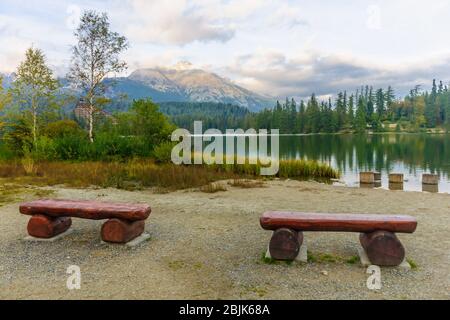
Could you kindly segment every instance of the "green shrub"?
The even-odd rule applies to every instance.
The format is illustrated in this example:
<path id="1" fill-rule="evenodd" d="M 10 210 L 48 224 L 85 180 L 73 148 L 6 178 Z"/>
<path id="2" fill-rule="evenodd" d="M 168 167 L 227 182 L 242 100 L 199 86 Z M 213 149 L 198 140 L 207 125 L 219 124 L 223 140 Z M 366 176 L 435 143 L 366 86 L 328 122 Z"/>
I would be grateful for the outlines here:
<path id="1" fill-rule="evenodd" d="M 171 156 L 172 150 L 174 146 L 174 143 L 170 142 L 164 142 L 154 148 L 153 152 L 153 156 L 156 162 L 159 163 L 170 163 L 171 161 Z"/>
<path id="2" fill-rule="evenodd" d="M 45 136 L 42 136 L 37 139 L 35 148 L 32 151 L 32 157 L 36 160 L 53 160 L 58 158 L 58 155 L 56 149 L 55 144 L 53 140 Z"/>
<path id="3" fill-rule="evenodd" d="M 72 120 L 62 120 L 50 123 L 41 131 L 43 135 L 53 139 L 67 136 L 72 135 L 83 135 L 84 132 L 78 124 L 78 123 Z"/>
<path id="4" fill-rule="evenodd" d="M 0 139 L 0 160 L 9 160 L 14 158 L 14 151 L 9 148 L 7 144 L 2 140 L 4 139 Z"/>
<path id="5" fill-rule="evenodd" d="M 32 133 L 30 128 L 24 119 L 20 118 L 7 124 L 4 129 L 4 140 L 8 148 L 14 152 L 17 156 L 22 156 L 24 148 L 30 150 L 33 145 Z"/>
<path id="6" fill-rule="evenodd" d="M 57 153 L 57 157 L 61 160 L 86 160 L 90 158 L 88 156 L 90 147 L 90 143 L 87 136 L 75 135 L 68 135 L 54 140 L 56 153 Z"/>

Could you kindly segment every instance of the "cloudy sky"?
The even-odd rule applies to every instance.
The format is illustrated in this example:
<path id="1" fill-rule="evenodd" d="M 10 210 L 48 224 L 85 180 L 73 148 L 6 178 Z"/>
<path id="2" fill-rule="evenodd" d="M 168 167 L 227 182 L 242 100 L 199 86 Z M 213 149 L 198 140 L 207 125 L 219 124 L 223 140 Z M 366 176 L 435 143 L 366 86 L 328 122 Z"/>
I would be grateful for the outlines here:
<path id="1" fill-rule="evenodd" d="M 194 66 L 214 72 L 259 93 L 282 97 L 287 96 L 303 97 L 313 92 L 325 96 L 341 90 L 353 90 L 363 84 L 385 87 L 392 84 L 400 94 L 419 83 L 428 88 L 432 78 L 450 81 L 450 0 L 424 0 L 322 0 L 318 1 L 244 0 L 103 0 L 0 0 L 0 72 L 13 72 L 23 57 L 25 49 L 32 45 L 45 51 L 50 65 L 58 75 L 65 75 L 70 58 L 70 45 L 74 43 L 73 31 L 81 12 L 87 8 L 109 13 L 113 29 L 128 37 L 132 47 L 124 54 L 130 72 L 138 68 L 160 66 L 170 66 L 180 61 L 190 61 Z"/>

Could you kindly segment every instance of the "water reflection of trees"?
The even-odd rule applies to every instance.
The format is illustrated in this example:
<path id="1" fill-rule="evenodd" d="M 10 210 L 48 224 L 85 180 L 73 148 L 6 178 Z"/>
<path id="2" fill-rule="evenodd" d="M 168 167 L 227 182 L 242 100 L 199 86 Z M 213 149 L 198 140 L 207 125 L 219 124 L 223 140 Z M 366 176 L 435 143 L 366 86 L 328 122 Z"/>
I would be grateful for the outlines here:
<path id="1" fill-rule="evenodd" d="M 402 165 L 413 174 L 418 168 L 450 177 L 450 135 L 391 134 L 387 135 L 322 135 L 300 136 L 283 136 L 280 141 L 281 155 L 287 158 L 307 158 L 332 163 L 341 171 L 354 170 L 374 170 L 379 171 L 390 170 L 396 165 Z"/>

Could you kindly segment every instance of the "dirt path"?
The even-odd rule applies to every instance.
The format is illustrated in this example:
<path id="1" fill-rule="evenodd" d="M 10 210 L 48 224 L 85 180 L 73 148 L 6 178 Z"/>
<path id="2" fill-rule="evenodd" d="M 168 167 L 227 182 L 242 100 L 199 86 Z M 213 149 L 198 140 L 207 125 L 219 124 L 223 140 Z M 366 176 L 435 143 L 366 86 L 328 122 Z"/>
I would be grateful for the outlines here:
<path id="1" fill-rule="evenodd" d="M 358 189 L 328 186 L 311 182 L 275 181 L 267 183 L 265 188 L 247 189 L 228 187 L 229 191 L 212 194 L 190 191 L 183 191 L 166 194 L 155 194 L 150 191 L 127 192 L 113 189 L 87 190 L 55 188 L 52 197 L 74 199 L 94 199 L 106 201 L 145 202 L 152 205 L 153 212 L 147 225 L 151 240 L 134 249 L 118 246 L 103 245 L 100 241 L 101 222 L 74 220 L 73 234 L 55 243 L 25 243 L 27 217 L 18 214 L 19 201 L 0 207 L 0 298 L 103 299 L 361 299 L 450 299 L 450 195 Z M 358 234 L 328 233 L 305 233 L 308 248 L 319 260 L 305 265 L 280 263 L 267 265 L 261 258 L 271 234 L 259 227 L 259 217 L 265 210 L 290 210 L 311 212 L 409 214 L 418 218 L 419 227 L 415 235 L 400 235 L 408 256 L 418 265 L 417 269 L 410 271 L 386 268 L 382 272 L 383 289 L 374 293 L 366 288 L 367 271 L 358 264 L 350 264 L 345 261 L 357 255 Z M 82 273 L 82 289 L 75 292 L 66 289 L 66 268 L 71 265 L 79 265 Z M 24 194 L 22 200 L 36 198 L 36 194 Z"/>

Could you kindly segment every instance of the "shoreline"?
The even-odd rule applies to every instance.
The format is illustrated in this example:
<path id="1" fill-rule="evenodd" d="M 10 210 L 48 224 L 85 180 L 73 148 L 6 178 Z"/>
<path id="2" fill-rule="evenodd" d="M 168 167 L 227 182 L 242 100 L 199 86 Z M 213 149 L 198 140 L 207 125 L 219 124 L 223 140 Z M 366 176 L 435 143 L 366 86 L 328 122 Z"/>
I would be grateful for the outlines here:
<path id="1" fill-rule="evenodd" d="M 354 132 L 346 132 L 324 133 L 290 133 L 276 134 L 268 133 L 267 136 L 301 136 L 332 135 L 450 135 L 450 132 L 444 132 L 446 131 L 438 132 L 399 132 L 392 131 L 388 132 L 366 132 L 362 133 Z M 202 135 L 191 134 L 191 137 L 214 137 L 218 136 L 227 137 L 227 136 L 240 137 L 244 136 L 247 137 L 253 136 L 257 136 L 260 134 L 200 134 Z M 231 130 L 236 130 L 235 128 Z"/>

